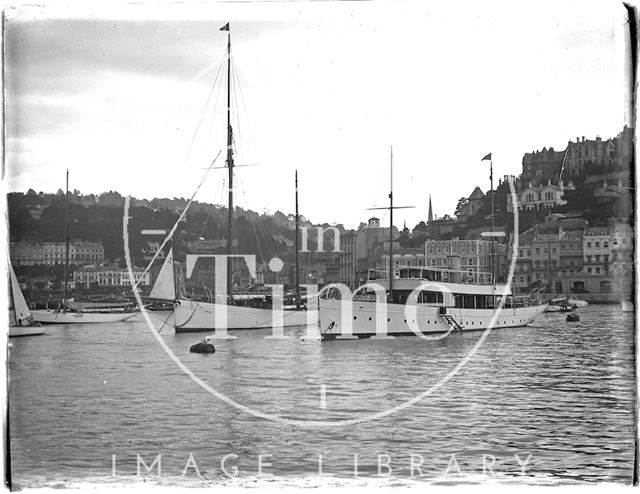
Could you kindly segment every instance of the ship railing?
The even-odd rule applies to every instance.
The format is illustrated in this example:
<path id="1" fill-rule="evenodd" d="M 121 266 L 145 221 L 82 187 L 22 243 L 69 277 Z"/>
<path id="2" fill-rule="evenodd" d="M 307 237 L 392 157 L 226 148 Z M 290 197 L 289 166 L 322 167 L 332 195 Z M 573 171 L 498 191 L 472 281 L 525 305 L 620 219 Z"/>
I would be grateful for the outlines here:
<path id="1" fill-rule="evenodd" d="M 465 269 L 456 269 L 447 267 L 421 266 L 398 265 L 393 268 L 394 274 L 394 279 L 419 279 L 431 281 L 453 282 L 453 279 L 458 278 L 456 282 L 460 283 L 481 284 L 486 285 L 491 284 L 491 272 L 479 271 L 470 272 Z M 383 268 L 372 268 L 368 270 L 368 276 L 369 280 L 374 281 L 378 279 L 387 279 L 389 275 L 389 269 L 385 267 Z"/>

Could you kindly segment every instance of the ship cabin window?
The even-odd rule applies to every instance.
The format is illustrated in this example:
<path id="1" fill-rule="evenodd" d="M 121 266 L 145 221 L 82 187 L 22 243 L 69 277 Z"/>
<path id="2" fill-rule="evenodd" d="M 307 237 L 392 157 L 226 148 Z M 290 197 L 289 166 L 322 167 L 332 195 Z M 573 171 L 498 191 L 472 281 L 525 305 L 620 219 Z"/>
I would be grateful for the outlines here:
<path id="1" fill-rule="evenodd" d="M 423 304 L 443 304 L 443 293 L 439 292 L 427 291 L 421 291 L 418 299 L 418 303 Z"/>
<path id="2" fill-rule="evenodd" d="M 480 295 L 454 294 L 455 307 L 460 308 L 480 309 L 484 309 L 493 307 L 493 296 Z"/>

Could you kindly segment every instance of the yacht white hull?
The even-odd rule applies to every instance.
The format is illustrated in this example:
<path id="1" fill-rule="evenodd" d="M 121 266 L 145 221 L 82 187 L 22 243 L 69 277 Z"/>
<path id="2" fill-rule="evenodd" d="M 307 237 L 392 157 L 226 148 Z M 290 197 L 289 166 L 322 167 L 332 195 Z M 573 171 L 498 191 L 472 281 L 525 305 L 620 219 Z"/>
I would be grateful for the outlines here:
<path id="1" fill-rule="evenodd" d="M 352 302 L 352 308 L 351 321 L 352 325 L 351 330 L 346 326 L 343 334 L 341 311 L 341 300 L 320 300 L 320 331 L 322 339 L 331 339 L 343 337 L 353 337 L 364 338 L 378 335 L 376 331 L 376 302 Z M 410 321 L 415 321 L 421 334 L 438 333 L 445 333 L 451 331 L 454 324 L 456 330 L 468 331 L 483 330 L 487 328 L 494 314 L 494 309 L 473 309 L 447 308 L 443 315 L 439 306 L 417 305 L 416 310 L 416 318 Z M 496 328 L 527 326 L 541 313 L 545 310 L 546 304 L 528 307 L 504 308 L 498 316 L 495 324 Z M 406 305 L 396 304 L 387 304 L 386 335 L 392 336 L 411 335 L 417 335 L 409 325 L 408 317 L 405 313 Z"/>
<path id="2" fill-rule="evenodd" d="M 45 329 L 41 327 L 35 326 L 9 326 L 9 337 L 15 337 L 30 336 L 41 335 L 45 333 Z"/>
<path id="3" fill-rule="evenodd" d="M 216 311 L 227 310 L 227 330 L 242 329 L 250 329 L 271 328 L 279 321 L 283 327 L 306 326 L 308 315 L 317 325 L 317 311 L 295 311 L 285 310 L 282 318 L 274 315 L 274 311 L 267 309 L 226 305 L 208 302 L 201 302 L 182 299 L 176 303 L 174 309 L 174 327 L 176 333 L 199 332 L 209 332 L 215 330 L 215 317 Z"/>
<path id="4" fill-rule="evenodd" d="M 33 320 L 45 324 L 71 324 L 94 323 L 114 323 L 127 321 L 137 316 L 140 312 L 115 312 L 111 313 L 103 312 L 65 312 L 46 309 L 44 310 L 35 310 L 31 311 Z"/>
<path id="5" fill-rule="evenodd" d="M 634 303 L 630 301 L 622 301 L 621 304 L 621 308 L 622 312 L 634 312 Z"/>

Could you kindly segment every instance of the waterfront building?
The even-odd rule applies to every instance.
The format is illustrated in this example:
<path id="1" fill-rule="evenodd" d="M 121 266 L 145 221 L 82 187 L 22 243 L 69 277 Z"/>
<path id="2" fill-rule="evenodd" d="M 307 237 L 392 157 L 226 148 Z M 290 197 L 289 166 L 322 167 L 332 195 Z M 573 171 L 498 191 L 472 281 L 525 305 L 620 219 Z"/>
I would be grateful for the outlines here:
<path id="1" fill-rule="evenodd" d="M 393 255 L 393 260 L 394 274 L 397 274 L 397 268 L 402 267 L 423 267 L 427 266 L 426 259 L 425 250 L 421 248 L 404 248 L 400 247 L 394 250 Z M 383 273 L 388 273 L 389 265 L 389 257 L 388 253 L 382 255 L 381 264 L 377 270 Z"/>
<path id="2" fill-rule="evenodd" d="M 453 240 L 429 240 L 425 242 L 424 254 L 425 266 L 455 269 L 460 271 L 460 277 L 458 281 L 480 283 L 489 283 L 492 263 L 492 242 L 488 240 L 451 239 Z M 499 242 L 493 242 L 493 257 L 494 275 L 496 279 L 503 278 L 506 271 L 504 264 L 506 257 L 506 245 Z"/>
<path id="3" fill-rule="evenodd" d="M 595 302 L 615 302 L 632 292 L 633 276 L 633 230 L 629 224 L 613 221 L 606 227 L 588 227 L 587 221 L 580 219 L 557 219 L 552 216 L 544 223 L 538 224 L 519 236 L 519 241 L 514 280 L 514 287 L 517 291 L 526 293 L 535 287 L 546 287 L 552 296 L 575 295 Z M 509 262 L 512 257 L 509 249 Z"/>
<path id="4" fill-rule="evenodd" d="M 117 267 L 88 265 L 76 270 L 73 274 L 73 280 L 77 286 L 82 286 L 89 288 L 94 285 L 103 286 L 131 286 L 131 278 L 128 270 Z M 150 286 L 150 272 L 145 272 L 143 268 L 133 267 L 132 271 L 134 283 L 138 283 L 141 286 Z"/>
<path id="5" fill-rule="evenodd" d="M 368 278 L 368 270 L 380 265 L 383 256 L 388 250 L 389 228 L 381 227 L 378 218 L 373 217 L 368 220 L 367 225 L 356 231 L 343 232 L 340 237 L 339 270 L 338 282 L 346 285 L 353 289 L 365 283 Z M 330 274 L 328 269 L 327 280 Z M 394 238 L 396 233 L 394 228 Z"/>
<path id="6" fill-rule="evenodd" d="M 518 249 L 513 283 L 516 289 L 521 292 L 528 292 L 532 286 L 545 286 L 553 294 L 573 293 L 579 293 L 585 290 L 584 282 L 581 277 L 583 264 L 583 237 L 587 222 L 581 219 L 560 219 L 550 216 L 546 222 L 536 225 L 518 236 Z M 512 261 L 513 250 L 512 249 L 513 237 L 512 235 L 508 252 L 508 263 Z"/>
<path id="7" fill-rule="evenodd" d="M 21 241 L 10 243 L 10 256 L 12 261 L 16 266 L 23 265 L 47 265 L 51 266 L 65 263 L 66 253 L 66 246 L 65 242 L 37 242 Z M 99 263 L 104 261 L 104 248 L 101 242 L 92 242 L 84 240 L 72 239 L 69 245 L 69 265 L 80 265 L 90 263 Z"/>
<path id="8" fill-rule="evenodd" d="M 611 283 L 613 292 L 620 294 L 627 295 L 632 293 L 634 280 L 634 232 L 632 226 L 627 223 L 618 221 L 612 221 L 611 226 L 611 266 L 610 273 L 612 278 Z"/>

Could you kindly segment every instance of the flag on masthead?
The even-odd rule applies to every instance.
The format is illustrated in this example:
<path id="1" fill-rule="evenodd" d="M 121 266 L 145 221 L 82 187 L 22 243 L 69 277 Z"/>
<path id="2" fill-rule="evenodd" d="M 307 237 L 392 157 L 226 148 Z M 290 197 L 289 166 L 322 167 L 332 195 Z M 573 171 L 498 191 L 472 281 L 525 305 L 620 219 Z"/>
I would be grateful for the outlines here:
<path id="1" fill-rule="evenodd" d="M 229 23 L 225 24 L 222 28 L 221 26 L 220 31 L 228 31 L 230 30 L 229 25 Z"/>
<path id="2" fill-rule="evenodd" d="M 484 158 L 483 157 L 481 161 L 487 160 L 491 160 L 492 158 L 492 156 L 490 152 L 489 154 L 487 154 Z"/>

